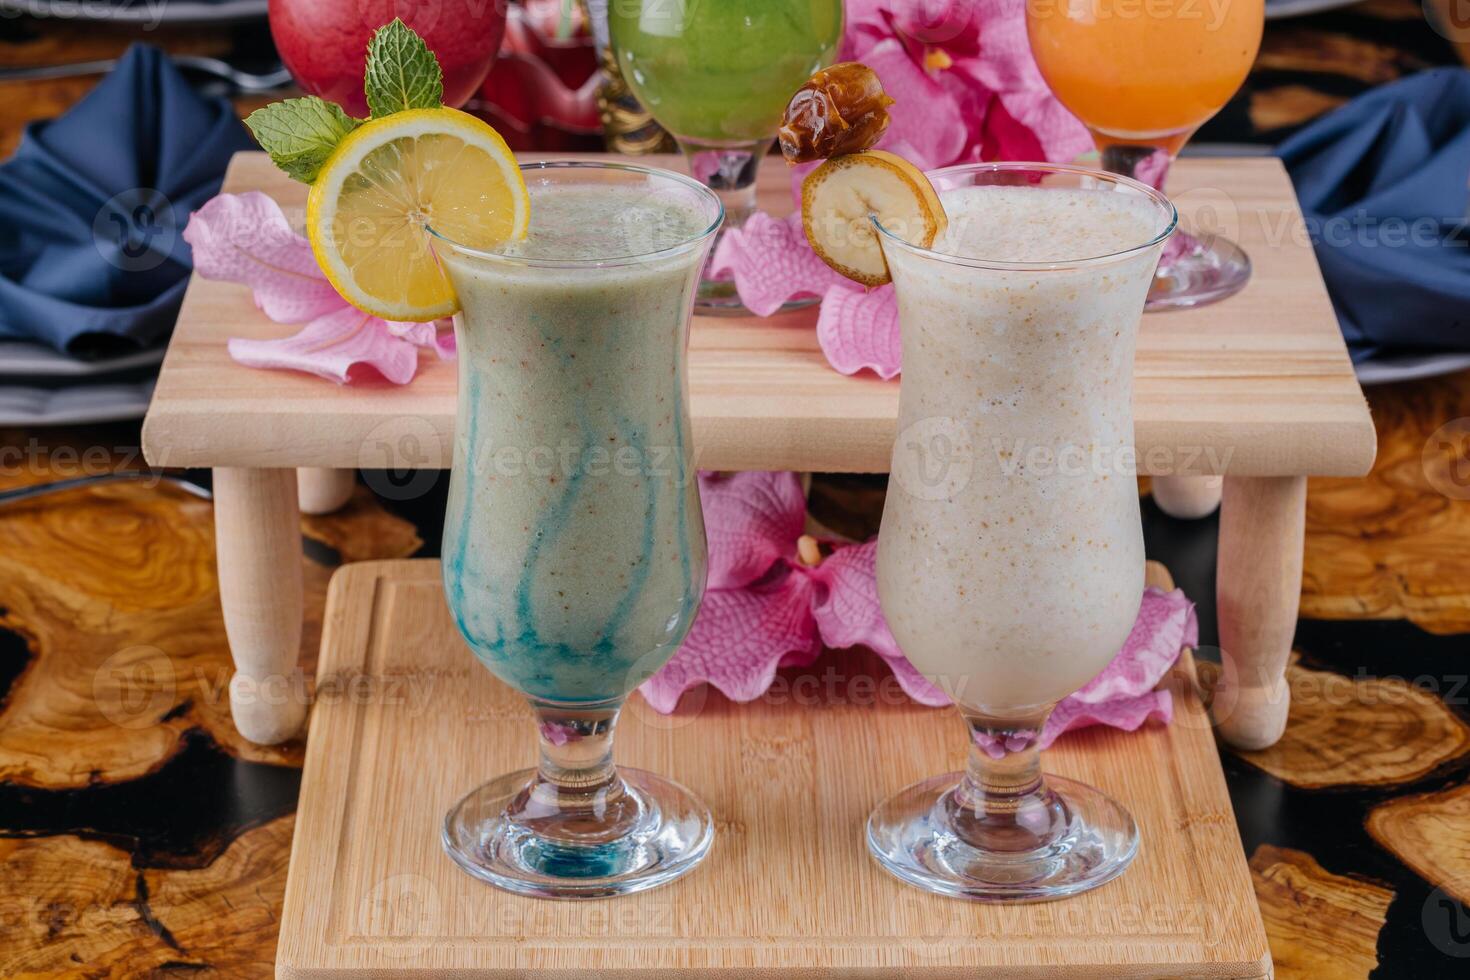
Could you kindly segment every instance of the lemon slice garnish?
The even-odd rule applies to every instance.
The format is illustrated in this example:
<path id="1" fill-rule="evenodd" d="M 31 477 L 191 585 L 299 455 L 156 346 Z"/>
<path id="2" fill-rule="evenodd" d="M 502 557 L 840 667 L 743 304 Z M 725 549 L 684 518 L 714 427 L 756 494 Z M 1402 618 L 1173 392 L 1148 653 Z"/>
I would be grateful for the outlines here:
<path id="1" fill-rule="evenodd" d="M 429 227 L 454 242 L 484 251 L 525 236 L 529 218 L 529 195 L 516 160 L 500 134 L 478 118 L 451 108 L 406 110 L 366 122 L 341 141 L 311 187 L 306 216 L 307 235 L 319 265 L 333 286 L 354 306 L 384 319 L 425 322 L 458 311 L 459 303 L 433 252 Z"/>

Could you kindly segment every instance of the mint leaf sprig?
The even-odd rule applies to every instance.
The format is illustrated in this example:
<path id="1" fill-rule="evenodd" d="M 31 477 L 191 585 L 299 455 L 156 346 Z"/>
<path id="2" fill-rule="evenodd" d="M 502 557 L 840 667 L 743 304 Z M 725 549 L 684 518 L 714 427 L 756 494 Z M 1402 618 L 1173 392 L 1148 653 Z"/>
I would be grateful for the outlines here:
<path id="1" fill-rule="evenodd" d="M 251 113 L 245 121 L 258 143 L 268 152 L 273 162 L 291 178 L 308 184 L 312 183 L 342 138 L 361 125 L 361 121 L 350 117 L 338 104 L 313 96 L 307 96 L 273 103 Z"/>
<path id="2" fill-rule="evenodd" d="M 365 122 L 348 115 L 339 105 L 313 95 L 274 102 L 250 114 L 244 122 L 276 165 L 291 178 L 304 183 L 313 183 L 341 140 Z M 442 104 L 443 76 L 439 63 L 422 38 L 397 18 L 375 32 L 368 45 L 364 87 L 372 120 L 408 109 L 437 108 Z"/>
<path id="3" fill-rule="evenodd" d="M 422 38 L 404 24 L 401 19 L 395 18 L 392 22 L 376 31 L 369 45 L 364 84 L 366 99 L 373 119 L 401 111 L 418 108 L 438 108 L 443 100 L 443 76 L 441 66 Z"/>

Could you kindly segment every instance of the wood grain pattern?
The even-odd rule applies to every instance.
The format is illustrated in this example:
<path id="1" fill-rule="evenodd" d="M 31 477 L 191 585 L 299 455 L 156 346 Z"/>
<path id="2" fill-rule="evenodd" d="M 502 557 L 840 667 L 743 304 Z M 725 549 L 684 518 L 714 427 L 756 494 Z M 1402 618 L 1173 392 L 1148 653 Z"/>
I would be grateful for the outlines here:
<path id="1" fill-rule="evenodd" d="M 1393 799 L 1372 809 L 1366 821 L 1367 829 L 1375 839 L 1424 879 L 1470 907 L 1470 835 L 1464 831 L 1470 824 L 1470 786 L 1462 785 L 1441 791 Z"/>
<path id="2" fill-rule="evenodd" d="M 301 744 L 260 748 L 239 737 L 230 718 L 226 686 L 232 670 L 224 636 L 214 565 L 215 544 L 211 504 L 171 487 L 143 482 L 82 489 L 7 505 L 0 513 L 0 627 L 22 638 L 30 656 L 10 686 L 0 714 L 0 779 L 35 787 L 72 787 L 137 778 L 158 768 L 177 752 L 182 734 L 199 728 L 240 759 L 299 765 Z M 303 519 L 303 529 L 347 559 L 410 556 L 423 544 L 412 524 L 387 512 L 364 487 L 353 502 L 336 514 Z M 0 489 L 135 466 L 137 452 L 110 446 L 99 436 L 68 443 L 57 433 L 24 467 L 13 465 L 13 453 L 0 468 Z M 298 556 L 304 585 L 303 667 L 309 679 L 315 662 L 329 568 Z M 18 451 L 24 446 L 8 440 L 3 444 Z"/>
<path id="3" fill-rule="evenodd" d="M 387 511 L 378 497 L 366 486 L 356 485 L 347 503 L 329 515 L 302 515 L 303 532 L 334 550 L 342 563 L 386 557 L 404 557 L 415 554 L 425 543 L 414 524 Z"/>
<path id="4" fill-rule="evenodd" d="M 7 871 L 0 878 L 0 900 L 6 941 L 0 944 L 0 974 L 9 977 L 118 977 L 200 975 L 242 978 L 270 978 L 286 861 L 295 818 L 284 817 L 240 837 L 208 868 L 186 871 L 139 870 L 131 866 L 127 854 L 107 844 L 65 836 L 31 840 L 0 840 L 0 858 Z"/>
<path id="5" fill-rule="evenodd" d="M 1287 668 L 1287 680 L 1291 689 L 1291 706 L 1285 734 L 1267 750 L 1238 752 L 1239 757 L 1288 783 L 1308 790 L 1353 785 L 1391 785 L 1409 783 L 1470 751 L 1470 728 L 1436 696 L 1397 678 L 1353 678 L 1294 665 Z"/>
<path id="6" fill-rule="evenodd" d="M 205 714 L 198 690 L 180 686 L 177 701 L 150 725 L 166 733 L 111 727 L 104 739 L 85 684 L 70 690 L 66 681 L 89 676 L 113 650 L 164 632 L 184 675 L 229 676 L 222 626 L 211 598 L 153 610 L 147 592 L 186 594 L 170 577 L 214 576 L 209 507 L 165 489 L 153 493 L 114 487 L 42 501 L 50 515 L 31 505 L 0 508 L 0 605 L 10 609 L 0 628 L 0 711 L 45 715 L 45 731 L 12 746 L 0 732 L 0 772 L 31 771 L 42 786 L 77 786 L 77 803 L 101 808 L 116 786 L 181 793 L 181 817 L 190 831 L 210 835 L 209 847 L 180 857 L 217 862 L 214 838 L 230 839 L 232 807 L 259 802 L 262 786 L 228 767 L 234 755 L 299 765 L 301 743 L 263 750 L 230 740 L 229 718 Z M 272 976 L 288 839 L 281 832 L 269 838 L 277 856 L 251 890 L 223 888 L 239 914 L 211 905 L 227 935 L 190 932 L 182 952 L 156 942 L 133 907 L 136 877 L 124 852 L 66 836 L 0 842 L 0 974 L 51 976 Z M 1390 467 L 1381 462 L 1370 481 L 1315 479 L 1310 487 L 1305 615 L 1353 620 L 1407 618 L 1441 635 L 1470 630 L 1467 507 L 1415 482 L 1408 462 Z M 1316 35 L 1355 35 L 1373 43 L 1391 36 L 1400 53 L 1370 52 L 1399 73 L 1454 60 L 1450 46 L 1426 25 L 1421 0 L 1367 0 L 1348 9 L 1268 26 L 1264 50 L 1303 49 L 1274 70 L 1255 73 L 1236 103 L 1209 123 L 1199 138 L 1234 141 L 1273 137 L 1360 92 L 1365 82 L 1290 67 L 1310 60 Z M 1381 976 L 1432 977 L 1455 967 L 1424 936 L 1414 874 L 1389 855 L 1360 845 L 1360 814 L 1391 790 L 1303 792 L 1247 766 L 1228 772 L 1237 807 L 1271 840 L 1320 856 L 1338 872 L 1349 866 L 1390 875 L 1401 891 L 1379 939 Z M 239 43 L 236 27 L 191 29 L 208 40 L 194 41 L 170 30 L 128 32 L 78 20 L 0 20 L 0 59 L 9 64 L 67 61 L 118 53 L 133 37 L 179 50 L 226 55 Z M 1331 977 L 1339 955 L 1360 977 L 1368 968 L 1366 926 L 1362 936 L 1321 958 L 1316 940 L 1335 920 L 1339 906 L 1280 891 L 1257 871 L 1256 881 L 1281 976 Z M 420 532 L 361 490 L 348 508 L 332 517 L 303 519 L 303 530 L 350 559 L 414 553 L 419 535 L 433 537 L 438 515 L 418 516 Z M 1464 392 L 1458 410 L 1449 395 L 1419 396 L 1440 382 L 1369 390 L 1386 446 L 1401 425 L 1420 443 L 1442 421 L 1470 414 L 1469 373 L 1447 383 Z M 812 506 L 826 524 L 859 539 L 875 533 L 882 479 L 857 475 L 818 478 Z M 15 148 L 23 122 L 61 112 L 93 83 L 75 82 L 7 83 L 0 105 L 0 156 Z M 222 784 L 203 796 L 195 772 L 174 773 L 181 731 L 191 720 L 224 741 Z M 134 555 L 133 534 L 152 541 L 158 520 L 173 525 L 178 538 L 211 542 L 198 554 L 168 545 L 157 551 L 179 565 L 171 574 L 138 571 L 146 562 L 111 560 L 111 554 Z M 210 900 L 204 888 L 159 898 L 169 878 L 199 872 L 152 868 L 150 910 L 164 926 L 193 917 L 188 904 Z M 1406 677 L 1445 669 L 1404 626 L 1386 669 Z M 307 634 L 318 630 L 327 573 L 315 560 L 305 565 Z M 36 807 L 0 801 L 0 834 L 7 834 Z M 26 472 L 26 481 L 80 475 L 54 459 Z M 54 429 L 0 433 L 7 446 L 60 438 Z M 1362 648 L 1349 642 L 1336 652 L 1335 666 L 1350 674 L 1361 662 Z M 1470 836 L 1470 816 L 1445 810 L 1447 836 Z M 1192 554 L 1184 535 L 1171 532 L 1159 547 L 1183 560 Z M 136 432 L 119 438 L 91 429 L 84 444 L 136 444 Z M 118 827 L 138 828 L 148 816 L 133 810 L 113 813 Z M 66 524 L 105 529 L 111 540 L 64 532 Z M 9 456 L 0 467 L 0 486 L 16 484 Z M 77 625 L 115 631 L 96 644 Z M 0 780 L 8 801 L 32 788 Z M 194 944 L 203 944 L 221 967 L 210 972 Z M 31 699 L 55 702 L 53 709 L 26 709 Z M 90 967 L 94 950 L 120 950 Z M 413 514 L 400 497 L 391 495 L 395 512 Z M 304 640 L 308 673 L 317 647 Z M 264 100 L 236 100 L 246 111 Z M 1441 11 L 1455 0 L 1430 0 Z M 43 824 L 30 833 L 58 833 Z"/>
<path id="7" fill-rule="evenodd" d="M 129 780 L 155 768 L 175 752 L 182 732 L 198 726 L 245 758 L 280 762 L 292 753 L 252 748 L 234 731 L 225 690 L 229 675 L 213 564 L 214 540 L 209 503 L 166 487 L 110 486 L 11 505 L 2 513 L 6 546 L 0 550 L 0 590 L 5 597 L 0 624 L 23 636 L 34 657 L 13 687 L 0 723 L 0 778 L 38 786 L 80 786 L 99 779 Z M 319 565 L 303 565 L 308 609 L 307 644 L 319 635 L 319 609 L 328 575 Z"/>
<path id="8" fill-rule="evenodd" d="M 1377 943 L 1394 892 L 1365 880 L 1329 873 L 1309 853 L 1263 844 L 1251 856 L 1250 865 L 1273 956 L 1276 980 L 1356 980 L 1367 977 L 1378 964 Z"/>
<path id="9" fill-rule="evenodd" d="M 1288 85 L 1251 94 L 1250 99 L 1250 115 L 1258 127 L 1265 129 L 1279 129 L 1301 126 L 1322 115 L 1345 104 L 1349 99 L 1344 96 L 1336 96 L 1302 85 Z"/>
<path id="10" fill-rule="evenodd" d="M 1286 175 L 1275 159 L 1180 161 L 1171 176 L 1171 190 L 1185 215 L 1210 210 L 1213 220 L 1255 256 L 1255 275 L 1246 290 L 1226 303 L 1145 318 L 1139 341 L 1135 401 L 1139 468 L 1144 472 L 1273 475 L 1366 472 L 1374 455 L 1372 429 Z M 260 315 L 243 286 L 192 280 L 144 429 L 145 454 L 162 465 L 445 467 L 451 457 L 455 367 L 427 356 L 412 384 L 339 387 L 305 375 L 247 369 L 229 361 L 224 342 L 229 336 L 276 337 L 295 332 Z M 870 375 L 844 377 L 827 366 L 812 328 L 817 311 L 810 309 L 768 318 L 696 318 L 691 341 L 691 403 L 700 467 L 710 469 L 788 469 L 835 472 L 885 472 L 889 464 L 899 386 Z M 306 189 L 278 172 L 262 154 L 239 154 L 226 177 L 225 190 L 263 189 L 299 216 Z M 760 206 L 774 213 L 790 212 L 789 177 L 780 159 L 768 158 L 761 170 Z M 682 168 L 682 161 L 655 157 L 655 162 Z"/>
<path id="11" fill-rule="evenodd" d="M 1140 824 L 1144 845 L 1133 867 L 1115 883 L 1061 904 L 989 907 L 927 895 L 888 878 L 866 855 L 861 834 L 866 813 L 878 800 L 915 779 L 963 764 L 964 733 L 951 712 L 918 707 L 880 682 L 888 673 L 871 658 L 833 653 L 810 674 L 831 666 L 840 680 L 810 705 L 784 695 L 737 706 L 711 692 L 670 717 L 653 714 L 635 696 L 619 729 L 619 759 L 674 777 L 699 794 L 717 815 L 717 839 L 705 866 L 671 886 L 606 902 L 548 903 L 501 893 L 463 874 L 440 851 L 438 826 L 448 806 L 474 783 L 530 763 L 534 752 L 525 703 L 464 651 L 443 601 L 437 561 L 359 563 L 338 570 L 330 594 L 319 679 L 358 675 L 383 696 L 318 706 L 313 718 L 278 954 L 279 977 L 370 976 L 417 969 L 453 972 L 457 977 L 537 975 L 570 978 L 617 970 L 698 976 L 972 976 L 979 967 L 1005 968 L 1007 975 L 1262 977 L 1269 971 L 1263 931 L 1206 719 L 1181 670 L 1169 682 L 1176 698 L 1176 724 L 1129 734 L 1095 729 L 1067 736 L 1047 753 L 1047 769 L 1093 782 L 1124 801 Z M 880 681 L 863 701 L 857 677 Z"/>
<path id="12" fill-rule="evenodd" d="M 1461 486 L 1450 467 L 1470 467 L 1470 424 L 1454 421 L 1470 419 L 1470 371 L 1447 377 L 1372 389 L 1374 420 L 1379 436 L 1379 457 L 1371 473 L 1361 480 L 1324 478 L 1311 481 L 1308 510 L 1301 615 L 1319 618 L 1405 618 L 1436 634 L 1470 633 L 1470 486 Z M 1456 436 L 1430 443 L 1437 432 Z"/>

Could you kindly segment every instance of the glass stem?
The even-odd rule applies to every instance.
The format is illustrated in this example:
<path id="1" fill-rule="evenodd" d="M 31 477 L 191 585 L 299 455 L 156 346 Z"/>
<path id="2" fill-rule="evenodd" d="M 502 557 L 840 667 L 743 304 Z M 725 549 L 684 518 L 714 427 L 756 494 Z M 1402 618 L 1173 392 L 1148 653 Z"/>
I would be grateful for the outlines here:
<path id="1" fill-rule="evenodd" d="M 1111 143 L 1102 147 L 1100 153 L 1102 169 L 1138 180 L 1161 191 L 1174 157 L 1166 148 L 1148 145 L 1117 143 Z M 1159 263 L 1155 288 L 1169 289 L 1168 285 L 1160 287 L 1158 283 L 1167 281 L 1168 270 L 1183 256 L 1188 255 L 1199 247 L 1198 241 L 1182 225 L 1182 220 L 1181 225 L 1166 244 Z"/>
<path id="2" fill-rule="evenodd" d="M 725 210 L 724 229 L 740 227 L 755 209 L 756 197 L 756 175 L 761 158 L 770 147 L 770 140 L 728 144 L 713 144 L 690 140 L 680 140 L 680 145 L 687 159 L 691 175 L 712 189 L 721 200 Z"/>
<path id="3" fill-rule="evenodd" d="M 629 793 L 614 764 L 612 755 L 614 730 L 623 703 L 622 699 L 593 706 L 572 706 L 529 699 L 536 720 L 540 753 L 536 777 L 508 808 L 514 819 L 541 835 L 565 843 L 599 844 L 623 836 L 636 823 L 640 803 Z"/>
<path id="4" fill-rule="evenodd" d="M 1102 169 L 1135 179 L 1157 189 L 1162 189 L 1172 158 L 1166 150 L 1155 146 L 1148 145 L 1114 143 L 1102 147 L 1100 154 Z"/>
<path id="5" fill-rule="evenodd" d="M 1053 706 L 1049 705 L 1018 717 L 1000 719 L 964 709 L 960 710 L 970 730 L 970 744 L 965 778 L 944 803 L 956 834 L 974 847 L 997 852 L 1030 852 L 1047 845 L 1065 833 L 1070 818 L 1066 806 L 1045 784 L 1039 764 L 1041 730 Z"/>

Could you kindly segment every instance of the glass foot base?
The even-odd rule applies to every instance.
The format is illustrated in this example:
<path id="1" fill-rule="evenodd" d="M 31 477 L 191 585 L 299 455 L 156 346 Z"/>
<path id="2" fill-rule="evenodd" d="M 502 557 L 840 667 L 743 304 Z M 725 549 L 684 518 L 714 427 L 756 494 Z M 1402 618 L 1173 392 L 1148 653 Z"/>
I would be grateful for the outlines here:
<path id="1" fill-rule="evenodd" d="M 726 280 L 701 280 L 698 290 L 694 310 L 701 315 L 752 315 L 750 310 L 745 307 L 737 293 L 733 282 Z M 811 296 L 790 300 L 783 304 L 778 312 L 785 312 L 805 308 L 820 302 L 820 297 Z"/>
<path id="2" fill-rule="evenodd" d="M 1248 283 L 1251 273 L 1250 259 L 1240 247 L 1230 240 L 1217 236 L 1208 242 L 1190 237 L 1183 238 L 1186 246 L 1176 255 L 1164 254 L 1144 306 L 1147 311 L 1182 309 L 1213 303 L 1235 294 Z"/>
<path id="3" fill-rule="evenodd" d="M 643 770 L 618 768 L 636 813 L 626 833 L 607 841 L 541 837 L 523 823 L 509 818 L 505 810 L 533 781 L 537 771 L 529 769 L 502 776 L 471 791 L 452 808 L 444 821 L 443 842 L 448 855 L 466 872 L 497 887 L 520 894 L 561 899 L 610 897 L 646 890 L 673 880 L 693 869 L 707 853 L 714 833 L 710 811 L 684 787 Z"/>
<path id="4" fill-rule="evenodd" d="M 867 841 L 870 852 L 884 868 L 899 879 L 934 893 L 985 902 L 1023 903 L 1059 899 L 1093 889 L 1122 873 L 1136 854 L 1139 842 L 1136 824 L 1123 807 L 1099 791 L 1075 781 L 1047 775 L 1045 784 L 1061 803 L 1062 831 L 1050 844 L 1034 850 L 1005 852 L 982 850 L 963 841 L 955 834 L 947 806 L 949 794 L 961 784 L 965 774 L 954 772 L 913 784 L 879 805 L 867 819 Z"/>

